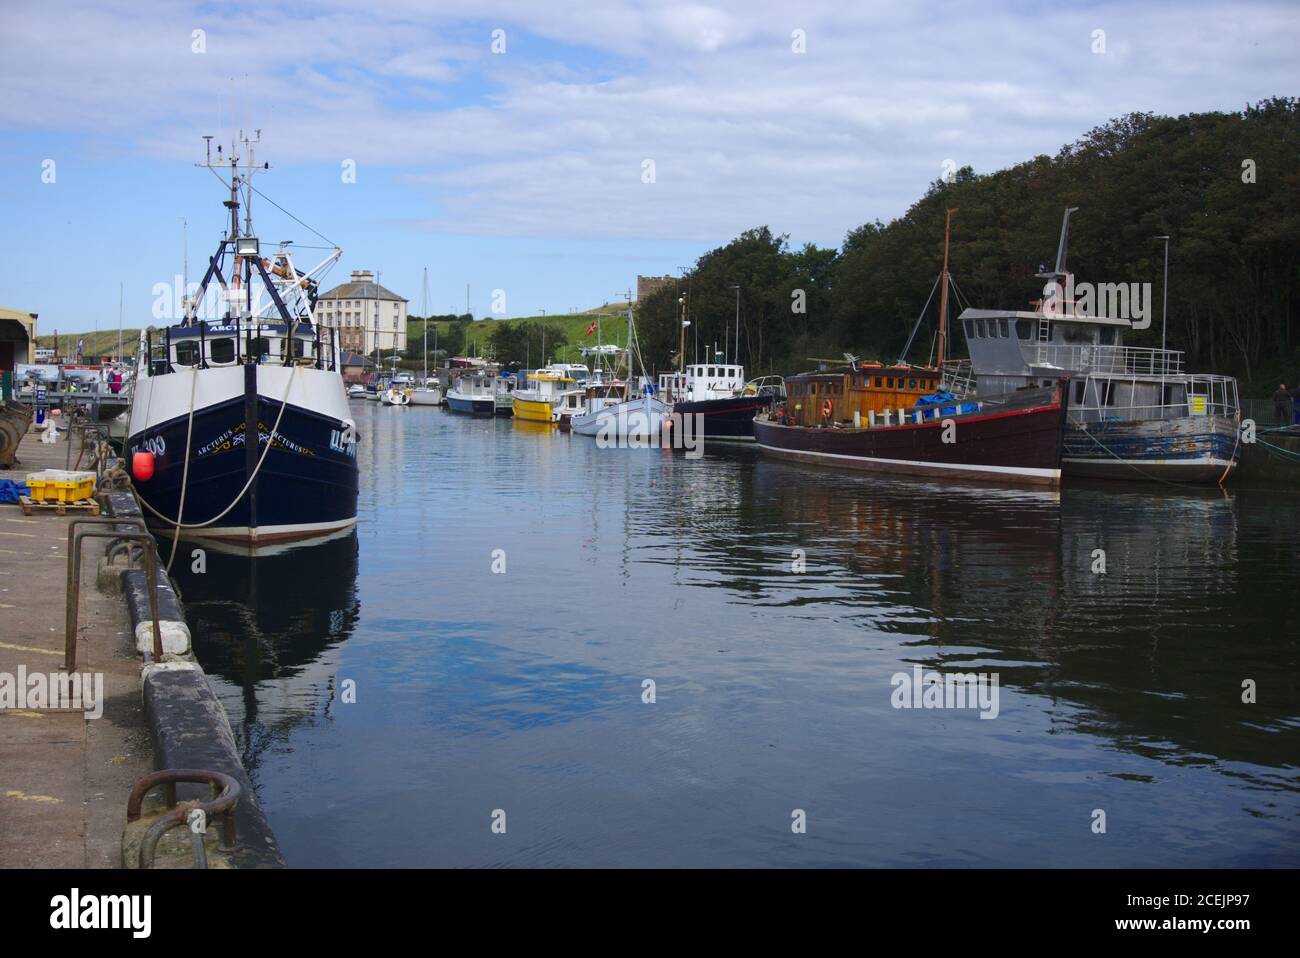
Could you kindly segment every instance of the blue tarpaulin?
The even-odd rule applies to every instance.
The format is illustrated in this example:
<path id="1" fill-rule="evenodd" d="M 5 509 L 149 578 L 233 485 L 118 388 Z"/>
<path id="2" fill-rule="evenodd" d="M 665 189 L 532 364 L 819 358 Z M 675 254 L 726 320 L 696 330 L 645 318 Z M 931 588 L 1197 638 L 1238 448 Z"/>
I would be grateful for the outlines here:
<path id="1" fill-rule="evenodd" d="M 938 407 L 934 417 L 966 413 L 976 412 L 980 409 L 978 403 L 964 402 L 959 403 L 954 395 L 944 389 L 916 400 L 915 407 L 925 410 L 928 415 L 930 409 Z"/>
<path id="2" fill-rule="evenodd" d="M 30 496 L 31 491 L 25 482 L 4 479 L 0 479 L 0 504 L 18 504 L 21 496 Z"/>

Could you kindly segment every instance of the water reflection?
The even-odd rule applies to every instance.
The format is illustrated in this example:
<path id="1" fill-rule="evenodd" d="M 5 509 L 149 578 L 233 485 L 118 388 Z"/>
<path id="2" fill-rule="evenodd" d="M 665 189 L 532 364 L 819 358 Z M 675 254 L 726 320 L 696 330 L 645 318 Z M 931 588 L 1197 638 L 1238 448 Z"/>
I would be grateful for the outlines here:
<path id="1" fill-rule="evenodd" d="M 361 613 L 356 581 L 359 549 L 356 531 L 350 528 L 316 544 L 260 547 L 253 556 L 246 550 L 205 541 L 182 542 L 176 572 L 197 656 L 222 696 L 251 776 L 259 765 L 261 752 L 294 724 L 328 714 L 333 704 L 338 651 L 355 629 Z M 204 571 L 200 574 L 184 561 L 196 549 L 204 550 Z"/>
<path id="2" fill-rule="evenodd" d="M 592 440 L 522 423 L 367 405 L 356 410 L 365 456 L 359 532 L 339 541 L 253 561 L 209 555 L 209 573 L 182 581 L 201 661 L 215 675 L 291 863 L 326 865 L 876 864 L 1093 865 L 1284 864 L 1299 843 L 1294 611 L 1300 500 L 1272 492 L 1074 485 L 1056 493 L 868 478 L 765 460 L 754 449 L 714 447 L 699 461 L 663 450 L 599 450 Z M 899 712 L 889 707 L 891 673 L 912 667 L 998 672 L 1004 695 L 1000 718 Z M 1104 844 L 1093 841 L 1085 819 L 1100 804 L 1117 810 L 1127 826 Z M 497 842 L 479 824 L 484 808 L 511 808 L 513 842 Z M 789 808 L 815 806 L 819 828 L 800 843 L 788 842 Z M 331 709 L 335 675 L 357 678 L 359 703 Z M 419 825 L 431 802 L 449 826 L 432 835 Z M 1241 680 L 1259 682 L 1259 705 L 1241 704 Z M 659 689 L 653 708 L 641 699 L 647 676 Z"/>

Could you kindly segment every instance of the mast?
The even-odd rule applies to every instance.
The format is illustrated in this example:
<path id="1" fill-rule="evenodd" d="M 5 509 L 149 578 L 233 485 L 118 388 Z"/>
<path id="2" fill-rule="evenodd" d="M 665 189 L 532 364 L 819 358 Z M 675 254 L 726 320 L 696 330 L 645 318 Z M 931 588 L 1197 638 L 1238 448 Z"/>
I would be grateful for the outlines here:
<path id="1" fill-rule="evenodd" d="M 631 292 L 629 288 L 626 295 L 628 304 L 627 311 L 627 334 L 625 347 L 628 372 L 628 382 L 631 383 L 633 376 L 632 353 L 633 313 Z"/>
<path id="2" fill-rule="evenodd" d="M 428 324 L 427 303 L 427 266 L 423 271 L 422 298 L 422 311 L 424 326 L 424 343 L 423 382 L 426 386 L 428 377 L 427 370 Z"/>
<path id="3" fill-rule="evenodd" d="M 949 281 L 949 257 L 950 229 L 952 216 L 959 208 L 948 208 L 946 214 L 943 268 L 941 278 L 940 318 L 939 322 L 937 351 L 938 359 L 938 368 L 941 372 L 944 366 L 946 346 L 947 318 L 948 287 Z"/>
<path id="4" fill-rule="evenodd" d="M 679 297 L 680 316 L 679 317 L 679 372 L 684 378 L 685 356 L 686 304 L 685 296 Z"/>

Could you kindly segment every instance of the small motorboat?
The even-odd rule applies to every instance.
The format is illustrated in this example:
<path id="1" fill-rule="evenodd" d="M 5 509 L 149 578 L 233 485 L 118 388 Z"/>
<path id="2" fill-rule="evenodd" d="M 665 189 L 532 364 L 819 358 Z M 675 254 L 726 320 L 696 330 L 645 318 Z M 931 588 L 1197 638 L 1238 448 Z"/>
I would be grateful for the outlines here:
<path id="1" fill-rule="evenodd" d="M 408 406 L 411 402 L 411 395 L 410 391 L 397 384 L 392 384 L 385 390 L 380 393 L 380 401 L 383 406 Z"/>

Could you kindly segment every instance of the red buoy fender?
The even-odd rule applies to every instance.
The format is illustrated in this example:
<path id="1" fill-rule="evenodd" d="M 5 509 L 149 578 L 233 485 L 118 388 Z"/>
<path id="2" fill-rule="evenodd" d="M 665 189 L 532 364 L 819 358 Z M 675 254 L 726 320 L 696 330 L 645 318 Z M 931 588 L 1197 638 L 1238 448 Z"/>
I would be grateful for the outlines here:
<path id="1" fill-rule="evenodd" d="M 154 454 L 148 451 L 136 451 L 132 459 L 132 471 L 135 478 L 141 481 L 147 481 L 154 476 L 155 459 Z"/>

